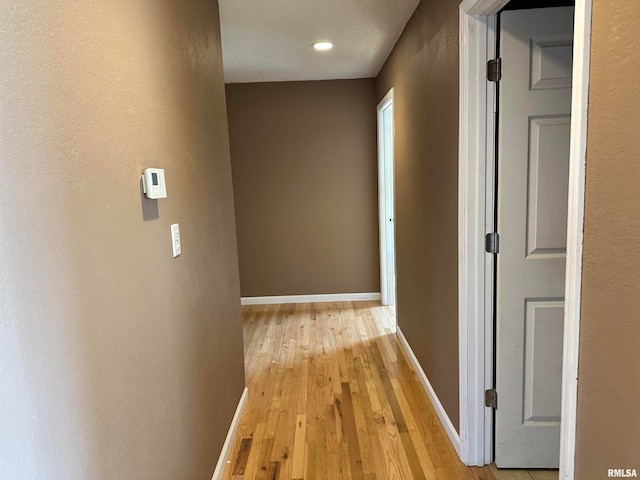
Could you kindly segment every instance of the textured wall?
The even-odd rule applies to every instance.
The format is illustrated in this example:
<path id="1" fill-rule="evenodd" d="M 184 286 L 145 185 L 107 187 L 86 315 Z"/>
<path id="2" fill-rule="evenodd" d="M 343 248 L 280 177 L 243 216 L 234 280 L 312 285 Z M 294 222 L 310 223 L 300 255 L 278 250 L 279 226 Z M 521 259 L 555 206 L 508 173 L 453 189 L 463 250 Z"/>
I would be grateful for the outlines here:
<path id="1" fill-rule="evenodd" d="M 458 209 L 458 2 L 446 0 L 422 0 L 377 79 L 377 95 L 379 100 L 394 86 L 396 239 L 397 263 L 397 300 L 398 322 L 453 423 L 457 428 L 459 415 L 458 386 L 458 272 L 458 231 L 457 227 Z"/>
<path id="2" fill-rule="evenodd" d="M 581 319 L 577 433 L 576 479 L 586 480 L 606 478 L 609 468 L 635 468 L 640 472 L 640 258 L 638 252 L 640 229 L 640 135 L 640 85 L 637 80 L 640 73 L 640 31 L 636 23 L 640 15 L 640 3 L 631 1 L 595 0 L 593 5 L 591 68 L 589 104 Z"/>
<path id="3" fill-rule="evenodd" d="M 0 479 L 210 478 L 244 384 L 237 258 L 217 5 L 210 1 L 9 0 L 2 2 L 0 18 L 0 322 Z M 169 198 L 152 202 L 142 197 L 139 184 L 142 169 L 151 166 L 165 168 Z M 169 224 L 180 222 L 183 252 L 177 260 L 171 257 Z"/>
<path id="4" fill-rule="evenodd" d="M 230 84 L 226 85 L 240 266 L 242 296 L 375 292 L 380 292 L 379 281 L 375 85 L 373 78 L 355 80 Z"/>

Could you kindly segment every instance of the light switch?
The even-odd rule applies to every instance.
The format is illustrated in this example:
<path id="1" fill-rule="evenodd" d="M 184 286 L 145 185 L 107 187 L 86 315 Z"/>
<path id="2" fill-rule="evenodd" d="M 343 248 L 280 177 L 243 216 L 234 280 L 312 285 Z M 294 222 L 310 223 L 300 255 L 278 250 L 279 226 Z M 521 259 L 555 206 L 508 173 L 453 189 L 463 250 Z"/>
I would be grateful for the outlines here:
<path id="1" fill-rule="evenodd" d="M 171 224 L 171 235 L 172 243 L 173 257 L 175 258 L 181 254 L 181 242 L 180 237 L 179 224 Z"/>

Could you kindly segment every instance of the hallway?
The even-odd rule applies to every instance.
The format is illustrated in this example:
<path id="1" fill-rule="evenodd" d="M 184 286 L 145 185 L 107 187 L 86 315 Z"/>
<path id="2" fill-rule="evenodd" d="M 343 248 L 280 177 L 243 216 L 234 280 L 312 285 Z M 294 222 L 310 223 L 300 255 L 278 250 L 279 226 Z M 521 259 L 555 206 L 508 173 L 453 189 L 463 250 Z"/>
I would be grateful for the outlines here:
<path id="1" fill-rule="evenodd" d="M 261 478 L 268 479 L 363 479 L 494 480 L 489 468 L 468 468 L 460 463 L 418 378 L 406 360 L 395 337 L 395 322 L 393 308 L 380 306 L 379 302 L 345 302 L 341 303 L 243 306 L 243 327 L 245 350 L 245 366 L 249 396 L 223 478 L 233 480 Z"/>

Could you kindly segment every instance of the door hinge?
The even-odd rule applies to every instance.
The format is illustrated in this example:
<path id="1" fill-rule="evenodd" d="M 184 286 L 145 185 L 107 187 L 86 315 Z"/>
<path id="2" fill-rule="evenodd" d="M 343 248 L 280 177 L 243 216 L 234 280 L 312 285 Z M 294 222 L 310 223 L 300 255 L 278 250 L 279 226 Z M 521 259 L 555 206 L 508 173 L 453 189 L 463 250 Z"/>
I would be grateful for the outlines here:
<path id="1" fill-rule="evenodd" d="M 487 233 L 485 239 L 485 249 L 487 253 L 491 253 L 495 254 L 499 253 L 499 235 L 497 232 Z"/>
<path id="2" fill-rule="evenodd" d="M 501 58 L 497 58 L 488 61 L 487 66 L 487 77 L 488 81 L 492 82 L 496 82 L 501 80 L 502 71 L 502 67 Z"/>
<path id="3" fill-rule="evenodd" d="M 491 408 L 497 409 L 497 393 L 495 388 L 493 388 L 485 391 L 485 406 Z"/>

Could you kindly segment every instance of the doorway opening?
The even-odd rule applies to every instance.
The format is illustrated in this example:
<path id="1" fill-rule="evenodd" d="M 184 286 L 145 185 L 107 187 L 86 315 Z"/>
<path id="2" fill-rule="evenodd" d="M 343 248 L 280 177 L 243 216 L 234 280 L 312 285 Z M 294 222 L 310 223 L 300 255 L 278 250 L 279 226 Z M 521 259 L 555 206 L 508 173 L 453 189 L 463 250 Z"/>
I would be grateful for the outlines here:
<path id="1" fill-rule="evenodd" d="M 378 174 L 379 186 L 378 190 L 379 202 L 380 258 L 380 277 L 381 303 L 386 306 L 395 306 L 396 298 L 395 249 L 394 223 L 395 219 L 394 210 L 394 140 L 393 87 L 385 96 L 378 105 L 377 110 L 378 136 Z"/>
<path id="2" fill-rule="evenodd" d="M 464 0 L 460 7 L 460 145 L 459 179 L 460 183 L 459 275 L 460 388 L 460 458 L 468 465 L 489 464 L 493 459 L 493 410 L 485 405 L 485 390 L 493 387 L 493 351 L 492 306 L 493 257 L 485 252 L 485 233 L 493 231 L 493 221 L 485 215 L 493 210 L 493 172 L 495 91 L 487 82 L 487 61 L 492 59 L 495 51 L 496 16 L 508 0 Z M 576 3 L 574 18 L 572 83 L 568 207 L 567 212 L 564 323 L 563 328 L 560 445 L 560 478 L 573 478 L 575 446 L 575 421 L 580 314 L 579 316 L 583 220 L 584 216 L 584 174 L 586 143 L 590 37 L 591 0 Z M 539 132 L 564 129 L 559 120 L 554 122 L 531 122 Z M 559 38 L 537 38 L 539 46 L 549 46 L 564 58 L 563 48 L 556 49 Z M 545 313 L 554 313 L 558 306 L 538 304 L 538 310 L 542 321 Z M 552 256 L 561 252 L 541 250 L 539 255 Z"/>

